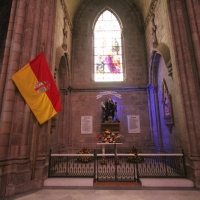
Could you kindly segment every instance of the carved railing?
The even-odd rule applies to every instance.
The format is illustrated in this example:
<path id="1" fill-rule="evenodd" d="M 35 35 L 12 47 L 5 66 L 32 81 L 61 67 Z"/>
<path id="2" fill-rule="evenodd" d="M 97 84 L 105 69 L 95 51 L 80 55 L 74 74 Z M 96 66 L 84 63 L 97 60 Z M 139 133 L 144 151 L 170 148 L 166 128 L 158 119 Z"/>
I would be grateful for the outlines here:
<path id="1" fill-rule="evenodd" d="M 50 155 L 49 164 L 49 172 L 48 176 L 51 177 L 94 177 L 94 154 L 86 154 L 88 155 L 80 154 L 52 154 Z M 83 158 L 85 157 L 90 158 L 93 160 L 86 162 L 81 162 L 80 163 L 79 158 Z"/>
<path id="2" fill-rule="evenodd" d="M 92 177 L 96 181 L 122 181 L 126 182 L 131 181 L 139 181 L 139 178 L 149 177 L 164 178 L 170 177 L 171 178 L 182 178 L 187 176 L 186 171 L 184 156 L 184 154 L 142 154 L 144 153 L 136 154 L 138 153 L 132 154 L 96 154 L 95 150 L 93 154 L 50 154 L 49 165 L 49 177 Z"/>
<path id="3" fill-rule="evenodd" d="M 183 178 L 187 176 L 186 171 L 184 155 L 182 154 L 138 154 L 138 157 L 143 157 L 145 158 L 143 162 L 140 162 L 136 163 L 137 167 L 137 176 L 140 178 L 155 177 L 159 178 L 163 177 L 178 178 Z"/>

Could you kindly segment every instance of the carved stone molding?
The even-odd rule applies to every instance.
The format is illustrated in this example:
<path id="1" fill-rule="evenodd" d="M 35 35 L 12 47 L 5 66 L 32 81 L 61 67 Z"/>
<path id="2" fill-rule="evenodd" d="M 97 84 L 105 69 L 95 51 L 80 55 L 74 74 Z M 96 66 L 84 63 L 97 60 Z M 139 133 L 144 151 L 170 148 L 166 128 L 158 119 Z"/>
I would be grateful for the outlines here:
<path id="1" fill-rule="evenodd" d="M 173 70 L 171 60 L 166 64 L 166 65 L 168 72 L 168 76 L 172 77 L 173 79 Z"/>
<path id="2" fill-rule="evenodd" d="M 156 13 L 155 12 L 155 10 L 158 0 L 152 0 L 151 4 L 149 8 L 149 9 L 145 22 L 145 30 L 151 20 L 152 18 L 152 14 Z"/>
<path id="3" fill-rule="evenodd" d="M 152 28 L 153 42 L 152 43 L 154 48 L 156 48 L 158 46 L 157 35 L 156 36 L 157 25 L 155 25 L 155 19 L 154 21 L 155 17 L 155 15 L 153 12 L 151 20 L 152 22 Z"/>
<path id="4" fill-rule="evenodd" d="M 66 4 L 65 4 L 64 0 L 60 0 L 62 7 L 63 10 L 65 15 L 65 18 L 71 30 L 73 29 L 73 24 L 71 23 L 71 19 L 70 19 Z"/>
<path id="5" fill-rule="evenodd" d="M 57 68 L 55 66 L 54 72 L 53 76 L 54 74 L 53 78 L 54 76 L 54 81 L 56 81 L 57 77 Z"/>
<path id="6" fill-rule="evenodd" d="M 65 88 L 60 88 L 60 92 L 61 90 L 63 95 L 67 95 L 69 91 L 67 87 L 67 89 Z"/>
<path id="7" fill-rule="evenodd" d="M 68 19 L 64 18 L 64 23 L 63 36 L 63 42 L 62 47 L 66 52 L 67 50 L 67 34 L 68 36 L 67 29 L 67 20 Z"/>

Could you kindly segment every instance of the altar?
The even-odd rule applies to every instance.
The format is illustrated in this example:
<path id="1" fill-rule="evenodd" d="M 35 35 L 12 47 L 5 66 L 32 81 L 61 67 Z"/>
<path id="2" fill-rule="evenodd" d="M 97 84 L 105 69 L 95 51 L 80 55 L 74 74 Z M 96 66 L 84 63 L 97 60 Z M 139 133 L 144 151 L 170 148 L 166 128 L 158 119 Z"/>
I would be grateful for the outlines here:
<path id="1" fill-rule="evenodd" d="M 113 146 L 114 148 L 113 147 L 115 156 L 117 153 L 117 145 L 121 145 L 124 143 L 97 143 L 97 145 L 101 145 L 102 147 L 102 154 L 105 154 L 105 150 L 106 146 Z"/>

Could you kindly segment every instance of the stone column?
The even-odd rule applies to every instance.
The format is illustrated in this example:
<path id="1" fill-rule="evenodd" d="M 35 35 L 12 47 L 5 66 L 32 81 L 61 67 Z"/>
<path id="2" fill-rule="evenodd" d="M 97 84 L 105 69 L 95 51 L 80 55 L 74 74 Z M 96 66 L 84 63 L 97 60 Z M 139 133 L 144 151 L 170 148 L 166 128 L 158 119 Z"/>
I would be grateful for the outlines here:
<path id="1" fill-rule="evenodd" d="M 54 28 L 55 20 L 56 6 L 58 1 L 54 0 L 46 0 L 41 2 L 43 2 L 43 10 L 37 9 L 42 12 L 41 16 L 42 18 L 39 23 L 41 24 L 41 29 L 39 34 L 40 44 L 45 46 L 44 47 L 44 53 L 50 68 L 52 67 L 52 54 L 54 46 Z M 36 174 L 36 176 L 38 172 L 38 176 L 42 177 L 42 169 L 39 169 L 40 167 L 39 166 L 43 165 L 45 161 L 45 158 L 49 152 L 47 152 L 47 146 L 46 148 L 47 142 L 46 136 L 50 133 L 46 132 L 50 129 L 48 129 L 48 123 L 46 122 L 47 123 L 38 126 L 38 134 L 39 132 L 38 138 L 38 142 L 36 148 L 37 162 L 36 166 L 38 165 L 38 171 Z M 42 19 L 42 24 L 41 22 Z"/>
<path id="2" fill-rule="evenodd" d="M 11 47 L 10 44 L 12 40 L 12 36 L 15 20 L 15 14 L 17 5 L 17 1 L 13 1 L 12 4 L 11 10 L 9 23 L 8 28 L 6 41 L 5 46 L 4 55 L 2 65 L 2 70 L 0 76 L 0 114 L 1 112 L 3 101 L 3 97 L 6 81 L 7 73 L 8 69 L 8 65 L 10 56 L 10 51 Z"/>
<path id="3" fill-rule="evenodd" d="M 153 87 L 154 86 L 150 85 L 149 84 L 147 92 L 148 98 L 149 115 L 150 123 L 150 134 L 151 142 L 151 146 L 155 148 L 155 144 L 154 133 L 155 129 L 154 131 L 154 122 L 152 110 L 153 111 L 152 101 Z"/>
<path id="4" fill-rule="evenodd" d="M 38 33 L 40 28 L 39 24 L 40 20 L 40 13 L 41 15 L 40 9 L 42 5 L 41 4 L 41 0 L 36 1 L 34 0 L 30 0 L 26 10 L 27 10 L 27 13 L 26 18 L 28 19 L 25 24 L 25 27 L 26 33 L 23 38 L 24 42 L 23 43 L 22 53 L 21 56 L 21 60 L 19 68 L 21 68 L 27 63 L 35 57 L 39 52 L 37 52 Z M 20 147 L 16 147 L 16 145 L 11 143 L 10 150 L 10 156 L 28 157 L 28 139 L 30 136 L 30 132 L 32 125 L 30 122 L 30 116 L 31 112 L 29 107 L 25 102 L 21 95 L 21 94 L 18 93 L 16 100 L 14 118 L 14 122 L 12 123 L 16 123 L 19 128 L 17 131 L 13 130 L 12 131 L 12 137 L 19 137 L 19 141 L 20 141 L 17 145 Z M 19 118 L 19 113 L 21 117 L 22 116 L 20 120 Z M 20 150 L 16 151 L 16 148 L 20 148 L 18 149 Z M 14 155 L 17 154 L 15 153 L 18 152 L 18 155 Z"/>
<path id="5" fill-rule="evenodd" d="M 187 136 L 190 145 L 189 154 L 192 158 L 196 159 L 198 157 L 199 159 L 199 149 L 198 147 L 200 143 L 199 132 L 200 134 L 200 122 L 199 124 L 200 116 L 199 112 L 200 108 L 200 98 L 199 93 L 200 89 L 196 74 L 198 74 L 197 67 L 195 61 L 192 41 L 191 34 L 188 28 L 189 26 L 188 21 L 188 17 L 187 19 L 188 14 L 186 9 L 185 0 L 168 0 L 167 2 L 168 6 L 169 14 L 171 25 L 172 35 L 177 68 L 179 73 L 179 77 L 181 81 L 181 88 L 183 96 L 183 102 L 185 110 L 186 121 L 187 125 Z"/>
<path id="6" fill-rule="evenodd" d="M 159 152 L 164 152 L 162 137 L 162 131 L 160 117 L 159 101 L 158 100 L 158 92 L 156 87 L 154 87 L 154 92 L 153 90 L 154 94 L 155 109 L 156 115 L 157 126 L 158 134 L 158 142 Z"/>
<path id="7" fill-rule="evenodd" d="M 14 108 L 15 90 L 16 90 L 14 84 L 11 79 L 12 75 L 17 71 L 19 67 L 20 57 L 22 45 L 24 26 L 25 20 L 26 0 L 20 0 L 18 1 L 14 1 L 13 5 L 12 6 L 11 14 L 15 15 L 15 20 L 14 22 L 12 21 L 13 19 L 11 15 L 11 23 L 13 22 L 13 27 L 10 23 L 9 29 L 10 28 L 15 31 L 12 32 L 12 37 L 8 36 L 10 40 L 11 43 L 12 41 L 12 46 L 10 46 L 10 51 L 9 58 L 4 60 L 4 63 L 3 68 L 7 68 L 7 73 L 6 82 L 4 78 L 5 85 L 2 110 L 0 129 L 0 135 L 2 143 L 1 145 L 0 143 L 0 158 L 7 158 L 11 130 L 13 117 Z"/>
<path id="8" fill-rule="evenodd" d="M 200 17 L 199 19 L 200 13 L 200 1 L 192 0 L 186 0 L 187 10 L 188 14 L 188 18 L 191 31 L 192 40 L 194 48 L 195 57 L 196 65 L 197 65 L 199 80 L 200 78 L 200 39 L 199 35 L 200 29 Z"/>

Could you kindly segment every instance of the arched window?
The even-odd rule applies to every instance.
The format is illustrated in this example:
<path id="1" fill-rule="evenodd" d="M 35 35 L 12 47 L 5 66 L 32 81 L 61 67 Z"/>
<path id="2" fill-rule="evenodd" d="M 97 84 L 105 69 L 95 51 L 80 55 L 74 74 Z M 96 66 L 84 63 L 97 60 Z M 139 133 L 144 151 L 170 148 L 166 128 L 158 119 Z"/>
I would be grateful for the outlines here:
<path id="1" fill-rule="evenodd" d="M 101 14 L 96 22 L 94 29 L 94 80 L 97 82 L 104 82 L 123 81 L 123 66 L 122 59 L 121 36 L 121 28 L 119 23 L 117 19 L 110 11 L 106 10 Z"/>

